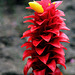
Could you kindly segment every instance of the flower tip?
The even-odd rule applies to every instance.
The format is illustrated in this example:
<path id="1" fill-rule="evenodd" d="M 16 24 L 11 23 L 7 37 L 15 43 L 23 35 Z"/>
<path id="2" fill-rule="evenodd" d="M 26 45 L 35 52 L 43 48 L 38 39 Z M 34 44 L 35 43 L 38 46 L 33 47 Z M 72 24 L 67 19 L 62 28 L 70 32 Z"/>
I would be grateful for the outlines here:
<path id="1" fill-rule="evenodd" d="M 43 6 L 38 3 L 34 1 L 35 2 L 30 2 L 28 3 L 31 8 L 38 13 L 43 13 L 44 11 L 43 7 L 41 7 Z"/>
<path id="2" fill-rule="evenodd" d="M 68 29 L 69 31 L 71 30 L 69 29 Z"/>
<path id="3" fill-rule="evenodd" d="M 23 36 L 20 38 L 23 39 Z"/>
<path id="4" fill-rule="evenodd" d="M 50 4 L 49 2 L 48 6 L 52 5 Z"/>
<path id="5" fill-rule="evenodd" d="M 24 61 L 24 58 L 21 60 Z"/>
<path id="6" fill-rule="evenodd" d="M 62 71 L 60 75 L 63 75 Z"/>
<path id="7" fill-rule="evenodd" d="M 66 66 L 64 66 L 65 68 L 66 71 Z"/>
<path id="8" fill-rule="evenodd" d="M 56 2 L 53 2 L 54 5 Z"/>
<path id="9" fill-rule="evenodd" d="M 32 2 L 28 2 L 29 5 L 34 3 Z"/>

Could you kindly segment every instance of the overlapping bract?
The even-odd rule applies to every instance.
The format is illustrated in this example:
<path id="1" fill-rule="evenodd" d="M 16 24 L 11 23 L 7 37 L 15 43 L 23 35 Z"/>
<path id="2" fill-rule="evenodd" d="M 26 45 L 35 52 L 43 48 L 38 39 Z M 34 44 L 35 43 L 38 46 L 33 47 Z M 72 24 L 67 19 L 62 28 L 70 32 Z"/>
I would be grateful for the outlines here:
<path id="1" fill-rule="evenodd" d="M 25 21 L 24 22 L 24 23 L 29 22 L 34 23 L 30 25 L 27 27 L 31 29 L 26 31 L 23 34 L 22 38 L 29 37 L 28 42 L 24 43 L 21 47 L 25 47 L 25 45 L 27 50 L 25 50 L 25 52 L 23 54 L 23 61 L 26 57 L 30 56 L 32 57 L 28 59 L 27 63 L 24 68 L 24 75 L 27 75 L 27 73 L 30 67 L 34 68 L 33 69 L 33 75 L 62 75 L 62 74 L 57 66 L 57 64 L 59 64 L 65 67 L 66 70 L 65 62 L 65 58 L 64 57 L 65 53 L 64 53 L 63 49 L 68 50 L 59 42 L 65 42 L 69 43 L 68 41 L 69 39 L 66 34 L 59 30 L 69 30 L 71 29 L 67 28 L 65 23 L 64 22 L 65 19 L 60 16 L 65 16 L 64 12 L 60 10 L 56 9 L 62 2 L 63 1 L 56 1 L 55 4 L 51 3 L 51 1 L 47 0 L 43 0 L 39 1 L 36 1 L 40 4 L 41 4 L 44 10 L 44 13 L 37 14 L 39 13 L 35 12 L 34 15 L 26 16 L 23 18 L 33 18 L 33 19 Z M 50 6 L 48 6 L 48 4 L 50 1 Z M 30 7 L 27 8 L 31 9 Z M 27 49 L 30 48 L 32 49 Z"/>

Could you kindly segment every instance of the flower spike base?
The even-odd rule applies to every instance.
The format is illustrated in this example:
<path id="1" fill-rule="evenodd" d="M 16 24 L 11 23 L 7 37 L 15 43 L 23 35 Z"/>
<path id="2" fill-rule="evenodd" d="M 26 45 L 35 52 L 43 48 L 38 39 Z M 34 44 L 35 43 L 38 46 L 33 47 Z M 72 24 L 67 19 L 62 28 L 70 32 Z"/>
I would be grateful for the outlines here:
<path id="1" fill-rule="evenodd" d="M 27 75 L 27 73 L 30 67 L 32 67 L 33 71 L 33 74 L 29 74 L 32 75 L 63 75 L 59 68 L 58 68 L 57 64 L 63 65 L 66 70 L 65 62 L 65 58 L 64 57 L 65 53 L 64 53 L 63 49 L 68 50 L 59 42 L 65 42 L 69 43 L 69 39 L 66 34 L 59 30 L 70 30 L 70 29 L 66 27 L 66 25 L 64 21 L 66 20 L 60 16 L 65 16 L 64 12 L 60 10 L 57 9 L 57 8 L 62 2 L 63 1 L 58 1 L 51 3 L 51 1 L 49 0 L 43 0 L 39 1 L 29 2 L 30 7 L 26 7 L 27 9 L 31 9 L 35 11 L 34 15 L 26 16 L 25 15 L 24 19 L 27 18 L 32 18 L 34 19 L 24 21 L 24 23 L 29 22 L 33 23 L 27 27 L 31 29 L 24 32 L 22 37 L 21 38 L 29 37 L 28 41 L 21 46 L 21 47 L 25 47 L 26 45 L 26 49 L 24 53 L 23 54 L 23 61 L 26 57 L 31 56 L 31 58 L 28 58 L 27 63 L 24 68 L 24 75 Z M 30 48 L 32 49 L 29 49 Z"/>

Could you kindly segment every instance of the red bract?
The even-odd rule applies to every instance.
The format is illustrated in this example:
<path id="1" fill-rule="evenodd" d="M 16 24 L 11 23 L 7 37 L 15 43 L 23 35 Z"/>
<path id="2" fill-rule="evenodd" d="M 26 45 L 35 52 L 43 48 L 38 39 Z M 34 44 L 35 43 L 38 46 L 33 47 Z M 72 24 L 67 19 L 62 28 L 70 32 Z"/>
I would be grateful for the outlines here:
<path id="1" fill-rule="evenodd" d="M 56 9 L 62 2 L 63 1 L 56 1 L 55 3 L 51 3 L 51 1 L 49 0 L 42 0 L 40 1 L 35 1 L 37 2 L 42 5 L 42 6 L 44 10 L 44 12 L 43 13 L 39 13 L 35 12 L 34 15 L 26 16 L 23 18 L 33 18 L 33 19 L 25 21 L 24 22 L 24 23 L 29 22 L 34 23 L 30 25 L 29 24 L 28 28 L 32 28 L 31 29 L 24 32 L 22 38 L 29 37 L 28 42 L 24 43 L 21 47 L 25 47 L 26 45 L 26 49 L 28 49 L 29 50 L 25 50 L 25 52 L 23 54 L 23 61 L 26 57 L 30 56 L 32 57 L 28 59 L 27 63 L 24 68 L 24 75 L 27 75 L 27 73 L 30 67 L 32 67 L 33 71 L 33 74 L 30 75 L 62 75 L 62 74 L 57 66 L 57 64 L 59 64 L 65 67 L 66 70 L 65 62 L 65 58 L 64 57 L 65 53 L 64 53 L 63 49 L 67 49 L 59 42 L 65 42 L 69 43 L 68 41 L 69 39 L 66 34 L 59 30 L 69 30 L 71 29 L 67 28 L 65 23 L 64 22 L 65 19 L 63 18 L 61 18 L 61 16 L 65 16 L 64 12 L 60 10 Z M 30 9 L 32 8 L 28 7 L 26 8 Z M 48 5 L 50 2 L 50 6 Z M 27 48 L 32 48 L 30 49 Z"/>

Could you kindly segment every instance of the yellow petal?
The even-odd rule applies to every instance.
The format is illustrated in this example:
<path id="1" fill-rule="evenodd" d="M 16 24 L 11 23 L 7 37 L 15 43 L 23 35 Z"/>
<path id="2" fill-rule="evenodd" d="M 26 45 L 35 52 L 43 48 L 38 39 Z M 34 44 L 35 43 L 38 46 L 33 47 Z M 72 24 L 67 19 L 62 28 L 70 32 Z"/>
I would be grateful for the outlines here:
<path id="1" fill-rule="evenodd" d="M 50 3 L 47 5 L 50 6 Z"/>
<path id="2" fill-rule="evenodd" d="M 43 13 L 44 11 L 43 7 L 41 7 L 43 6 L 38 3 L 34 1 L 35 2 L 29 2 L 30 7 L 35 11 L 38 13 Z"/>
<path id="3" fill-rule="evenodd" d="M 56 2 L 53 2 L 54 5 Z"/>

